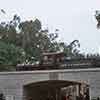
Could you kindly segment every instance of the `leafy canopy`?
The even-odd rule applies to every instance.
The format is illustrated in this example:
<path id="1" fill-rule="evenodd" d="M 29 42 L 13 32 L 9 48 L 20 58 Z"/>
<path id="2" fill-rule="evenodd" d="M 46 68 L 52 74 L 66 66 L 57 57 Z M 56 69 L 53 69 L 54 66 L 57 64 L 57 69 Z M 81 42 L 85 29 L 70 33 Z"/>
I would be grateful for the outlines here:
<path id="1" fill-rule="evenodd" d="M 42 28 L 42 24 L 41 24 L 40 20 L 37 19 L 28 21 L 21 21 L 20 17 L 18 15 L 14 15 L 12 20 L 8 22 L 1 22 L 0 25 L 0 64 L 3 65 L 16 65 L 20 63 L 33 63 L 41 59 L 41 54 L 44 52 L 54 52 L 61 51 L 61 50 L 66 53 L 67 56 L 74 57 L 81 57 L 81 54 L 79 54 L 79 50 L 77 48 L 81 47 L 80 46 L 79 41 L 77 40 L 72 41 L 70 44 L 68 44 L 64 42 L 58 42 L 57 39 L 59 37 L 57 31 L 58 33 L 58 28 L 54 33 L 50 33 L 48 29 L 43 30 Z M 8 70 L 10 70 L 9 68 Z"/>

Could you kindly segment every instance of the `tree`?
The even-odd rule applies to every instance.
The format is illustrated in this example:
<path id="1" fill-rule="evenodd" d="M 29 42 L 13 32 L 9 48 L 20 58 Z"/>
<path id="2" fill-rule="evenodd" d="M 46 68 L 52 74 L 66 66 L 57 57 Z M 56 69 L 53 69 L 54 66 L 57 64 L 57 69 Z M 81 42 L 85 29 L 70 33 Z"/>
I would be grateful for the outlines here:
<path id="1" fill-rule="evenodd" d="M 0 42 L 0 63 L 1 67 L 0 65 L 0 70 L 12 70 L 13 69 L 14 71 L 15 67 L 13 67 L 19 63 L 22 63 L 24 60 L 24 56 L 23 52 L 25 52 L 20 48 L 16 47 L 15 45 L 11 44 L 8 43 L 8 44 L 1 41 Z M 6 66 L 4 67 L 3 65 L 13 65 L 12 67 L 10 66 L 8 69 L 8 66 Z"/>
<path id="2" fill-rule="evenodd" d="M 39 59 L 42 52 L 48 49 L 51 43 L 49 38 L 47 32 L 42 30 L 41 27 L 41 23 L 37 18 L 35 21 L 31 21 L 33 20 L 29 21 L 21 22 L 19 25 L 20 34 L 19 35 L 22 39 L 20 40 L 21 44 L 20 42 L 21 45 L 20 45 L 25 51 L 27 55 L 28 53 L 28 59 L 31 60 L 31 58 L 34 58 L 32 57 L 36 58 L 37 61 Z"/>
<path id="3" fill-rule="evenodd" d="M 40 20 L 37 19 L 28 21 L 21 21 L 20 17 L 16 15 L 14 15 L 13 19 L 11 21 L 7 22 L 1 22 L 0 27 L 0 46 L 1 44 L 0 53 L 1 51 L 0 58 L 2 59 L 0 63 L 1 64 L 15 64 L 15 65 L 19 63 L 32 63 L 41 59 L 41 56 L 43 52 L 52 52 L 63 51 L 65 52 L 67 56 L 77 56 L 79 53 L 78 49 L 80 45 L 79 46 L 79 41 L 77 40 L 72 41 L 69 45 L 67 43 L 63 42 L 58 42 L 57 39 L 59 37 L 57 31 L 58 33 L 58 29 L 56 29 L 54 33 L 49 33 L 49 30 L 47 29 L 43 30 L 42 27 Z M 1 52 L 5 51 L 4 54 L 4 55 L 2 55 L 3 53 Z M 12 56 L 15 55 L 15 57 Z M 7 54 L 7 58 L 6 56 Z"/>
<path id="4" fill-rule="evenodd" d="M 97 21 L 97 28 L 100 28 L 100 11 L 96 10 L 95 15 L 95 17 Z"/>

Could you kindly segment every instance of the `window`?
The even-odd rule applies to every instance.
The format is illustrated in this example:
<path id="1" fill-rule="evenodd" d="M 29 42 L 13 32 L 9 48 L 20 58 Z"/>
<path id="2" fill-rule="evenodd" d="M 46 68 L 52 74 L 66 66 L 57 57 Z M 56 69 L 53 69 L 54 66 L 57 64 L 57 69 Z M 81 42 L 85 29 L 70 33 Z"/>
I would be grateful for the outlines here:
<path id="1" fill-rule="evenodd" d="M 6 95 L 6 100 L 14 100 L 14 96 L 12 95 Z"/>

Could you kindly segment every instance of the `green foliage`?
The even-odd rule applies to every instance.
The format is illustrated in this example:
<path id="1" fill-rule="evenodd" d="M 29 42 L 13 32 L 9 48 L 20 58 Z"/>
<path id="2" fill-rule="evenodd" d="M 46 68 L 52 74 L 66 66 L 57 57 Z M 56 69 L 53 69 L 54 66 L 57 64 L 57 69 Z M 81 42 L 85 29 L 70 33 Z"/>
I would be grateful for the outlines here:
<path id="1" fill-rule="evenodd" d="M 95 13 L 95 17 L 97 21 L 97 28 L 100 28 L 100 11 L 97 10 Z"/>
<path id="2" fill-rule="evenodd" d="M 23 48 L 25 51 L 27 55 L 26 56 L 28 55 L 28 59 L 30 60 L 32 56 L 33 57 L 37 60 L 39 59 L 40 55 L 43 51 L 43 50 L 48 48 L 48 45 L 50 45 L 50 41 L 47 35 L 47 33 L 41 32 L 41 22 L 37 19 L 34 21 L 26 21 L 19 24 L 19 26 L 20 32 L 19 37 L 23 37 L 19 39 L 20 43 L 20 44 L 19 46 Z"/>
<path id="3" fill-rule="evenodd" d="M 58 29 L 53 33 L 49 33 L 49 31 L 48 29 L 44 30 L 42 30 L 42 26 L 40 21 L 38 19 L 27 21 L 22 22 L 19 16 L 15 15 L 11 21 L 7 22 L 2 22 L 0 25 L 0 65 L 14 65 L 24 63 L 33 63 L 41 59 L 41 54 L 44 52 L 54 52 L 61 51 L 65 52 L 66 55 L 72 57 L 77 57 L 79 56 L 79 52 L 77 48 L 79 48 L 80 47 L 79 42 L 80 41 L 76 40 L 72 41 L 68 46 L 65 42 L 58 42 L 55 40 L 59 37 L 57 33 Z M 4 69 L 9 70 L 11 69 L 5 67 L 4 68 L 0 67 L 0 70 Z M 15 68 L 13 67 L 12 67 L 13 69 Z"/>
<path id="4" fill-rule="evenodd" d="M 15 65 L 24 61 L 24 57 L 23 52 L 25 52 L 21 49 L 12 44 L 9 44 L 8 42 L 8 44 L 1 41 L 0 42 L 0 70 L 4 70 L 4 69 L 8 70 L 15 69 L 13 67 L 9 68 L 11 67 L 8 68 L 10 69 L 6 68 L 8 66 L 4 67 L 2 66 L 5 65 Z"/>

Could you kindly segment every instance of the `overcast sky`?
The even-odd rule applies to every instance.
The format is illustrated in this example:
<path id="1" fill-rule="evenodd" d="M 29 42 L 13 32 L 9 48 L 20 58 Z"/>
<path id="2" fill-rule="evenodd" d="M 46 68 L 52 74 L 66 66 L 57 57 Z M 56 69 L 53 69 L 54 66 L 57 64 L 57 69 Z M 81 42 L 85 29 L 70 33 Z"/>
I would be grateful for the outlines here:
<path id="1" fill-rule="evenodd" d="M 63 40 L 69 43 L 75 39 L 77 39 L 80 41 L 81 47 L 81 51 L 84 52 L 96 53 L 99 52 L 100 54 L 100 30 L 96 29 L 96 23 L 97 23 L 94 17 L 95 10 L 99 10 L 100 8 L 100 0 L 3 0 L 0 2 L 0 6 L 2 10 L 3 8 L 7 13 L 7 15 L 3 15 L 1 12 L 0 20 L 4 20 L 4 19 L 12 17 L 13 15 L 17 13 L 19 15 L 24 19 L 31 19 L 35 17 L 39 18 L 42 22 L 42 24 L 48 26 L 50 30 L 55 30 L 53 29 L 57 28 L 60 30 L 61 34 L 61 40 Z"/>

